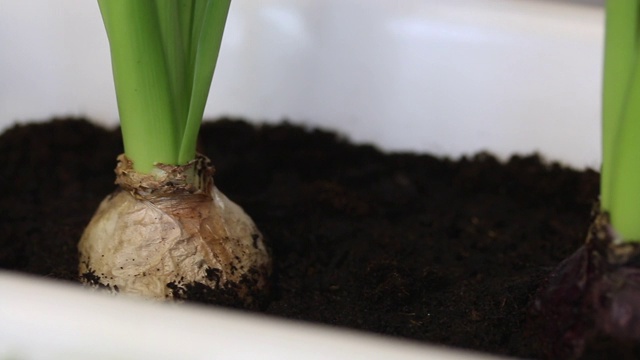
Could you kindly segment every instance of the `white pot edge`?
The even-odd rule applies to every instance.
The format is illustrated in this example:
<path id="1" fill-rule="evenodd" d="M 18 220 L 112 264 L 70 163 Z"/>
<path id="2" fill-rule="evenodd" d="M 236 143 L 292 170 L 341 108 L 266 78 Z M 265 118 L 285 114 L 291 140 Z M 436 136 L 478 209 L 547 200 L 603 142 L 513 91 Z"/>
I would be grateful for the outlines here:
<path id="1" fill-rule="evenodd" d="M 73 284 L 4 271 L 0 271 L 0 359 L 178 359 L 363 359 L 478 359 L 498 359 L 492 356 L 386 337 L 368 333 L 265 316 L 220 308 L 185 304 L 152 303 L 142 300 L 96 293 Z"/>

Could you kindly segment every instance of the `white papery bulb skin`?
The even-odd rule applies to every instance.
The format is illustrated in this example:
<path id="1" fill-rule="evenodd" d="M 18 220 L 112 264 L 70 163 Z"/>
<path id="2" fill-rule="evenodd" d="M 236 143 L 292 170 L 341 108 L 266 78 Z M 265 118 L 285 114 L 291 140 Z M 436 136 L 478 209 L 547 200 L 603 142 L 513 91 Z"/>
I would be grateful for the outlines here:
<path id="1" fill-rule="evenodd" d="M 113 291 L 155 299 L 188 299 L 247 307 L 258 307 L 268 292 L 271 259 L 262 235 L 250 217 L 216 188 L 212 179 L 213 170 L 208 159 L 201 155 L 188 164 L 180 166 L 157 164 L 151 174 L 142 174 L 135 171 L 130 160 L 120 154 L 116 170 L 118 189 L 104 199 L 84 232 L 78 246 L 80 259 L 79 270 L 81 281 L 88 285 Z"/>

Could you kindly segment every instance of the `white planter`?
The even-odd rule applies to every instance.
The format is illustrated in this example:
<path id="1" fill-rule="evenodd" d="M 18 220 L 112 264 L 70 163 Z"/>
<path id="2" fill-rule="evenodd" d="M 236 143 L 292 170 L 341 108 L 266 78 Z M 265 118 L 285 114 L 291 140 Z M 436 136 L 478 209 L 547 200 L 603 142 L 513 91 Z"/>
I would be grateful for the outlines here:
<path id="1" fill-rule="evenodd" d="M 3 294 L 0 301 L 0 358 L 23 359 L 263 359 L 476 359 L 495 359 L 492 357 L 391 339 L 357 332 L 284 320 L 221 309 L 184 305 L 152 303 L 91 293 L 79 287 L 12 274 L 0 273 L 0 288 L 10 290 L 10 294 Z"/>
<path id="2" fill-rule="evenodd" d="M 577 167 L 600 165 L 600 87 L 604 14 L 601 6 L 581 5 L 573 1 L 511 0 L 260 0 L 234 0 L 206 116 L 235 115 L 259 121 L 278 122 L 284 117 L 310 125 L 336 129 L 358 142 L 372 142 L 387 150 L 412 150 L 452 156 L 488 150 L 501 156 L 538 151 L 547 157 Z M 0 358 L 142 358 L 299 359 L 330 358 L 339 359 L 488 358 L 483 356 L 331 328 L 200 307 L 144 304 L 128 299 L 104 297 L 61 284 L 0 271 Z M 96 4 L 90 1 L 0 0 L 0 131 L 16 122 L 48 119 L 56 115 L 85 115 L 109 125 L 115 125 L 117 116 L 106 39 Z"/>

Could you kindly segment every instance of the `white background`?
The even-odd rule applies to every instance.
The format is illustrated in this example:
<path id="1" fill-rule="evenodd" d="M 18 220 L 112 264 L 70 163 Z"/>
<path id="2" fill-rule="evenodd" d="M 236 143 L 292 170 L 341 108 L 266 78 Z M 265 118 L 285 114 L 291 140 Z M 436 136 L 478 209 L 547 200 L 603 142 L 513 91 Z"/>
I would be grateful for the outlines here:
<path id="1" fill-rule="evenodd" d="M 336 129 L 358 142 L 373 142 L 387 150 L 415 150 L 455 156 L 487 149 L 500 155 L 540 151 L 549 158 L 574 165 L 598 167 L 600 147 L 600 85 L 602 49 L 603 13 L 601 6 L 576 5 L 576 1 L 487 0 L 234 0 L 206 114 L 208 118 L 221 115 L 243 116 L 255 121 L 277 122 L 287 118 L 293 122 Z M 111 126 L 117 123 L 117 112 L 111 76 L 107 41 L 96 2 L 85 0 L 0 0 L 0 130 L 18 121 L 43 121 L 55 116 L 87 116 L 97 122 Z"/>

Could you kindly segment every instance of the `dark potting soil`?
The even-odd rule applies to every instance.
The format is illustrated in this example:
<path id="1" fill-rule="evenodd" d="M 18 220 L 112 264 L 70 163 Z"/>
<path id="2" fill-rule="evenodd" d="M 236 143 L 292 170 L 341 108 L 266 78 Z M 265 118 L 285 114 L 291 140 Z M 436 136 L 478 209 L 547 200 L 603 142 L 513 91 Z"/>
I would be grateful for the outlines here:
<path id="1" fill-rule="evenodd" d="M 503 164 L 487 153 L 455 161 L 419 154 L 384 154 L 372 146 L 352 144 L 333 133 L 285 124 L 255 127 L 241 121 L 223 120 L 203 125 L 201 132 L 201 150 L 211 158 L 216 168 L 215 182 L 221 190 L 249 213 L 272 245 L 274 258 L 273 295 L 264 312 L 277 316 L 323 323 L 500 354 L 531 358 L 543 356 L 526 328 L 529 307 L 537 287 L 552 268 L 581 245 L 588 230 L 591 209 L 598 192 L 598 173 L 589 170 L 581 172 L 541 161 L 537 156 L 514 157 Z M 77 241 L 100 201 L 113 190 L 115 158 L 122 150 L 119 132 L 105 130 L 82 120 L 58 120 L 49 123 L 14 127 L 0 136 L 0 187 L 5 190 L 0 198 L 0 267 L 57 279 L 77 281 Z"/>

